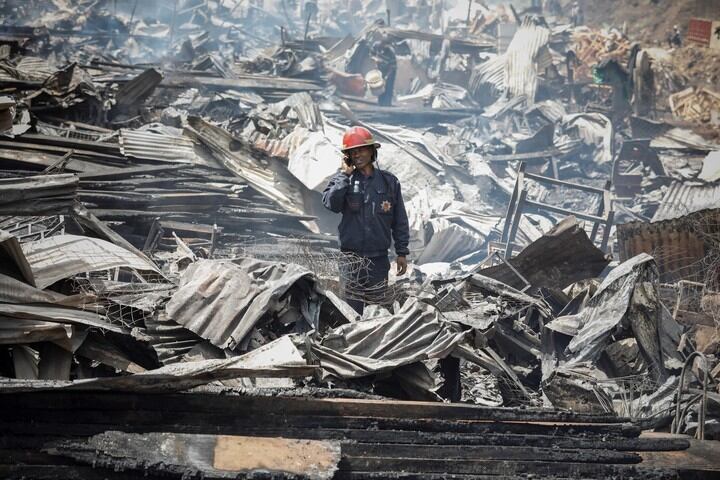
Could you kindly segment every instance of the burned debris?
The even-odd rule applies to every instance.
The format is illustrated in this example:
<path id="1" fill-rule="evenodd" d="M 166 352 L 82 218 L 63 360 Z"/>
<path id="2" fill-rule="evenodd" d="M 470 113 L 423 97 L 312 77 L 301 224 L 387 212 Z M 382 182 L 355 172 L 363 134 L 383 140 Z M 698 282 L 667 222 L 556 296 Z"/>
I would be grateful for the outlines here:
<path id="1" fill-rule="evenodd" d="M 481 478 L 710 478 L 717 473 L 720 429 L 720 51 L 716 40 L 702 36 L 703 28 L 720 27 L 683 0 L 681 26 L 665 26 L 673 41 L 601 21 L 592 2 L 410 2 L 130 0 L 0 1 L 0 405 L 0 474 L 5 478 Z M 338 249 L 337 220 L 323 205 L 322 192 L 342 162 L 344 131 L 359 126 L 382 148 L 372 161 L 401 184 L 408 225 L 409 269 L 372 288 L 357 279 L 372 267 L 367 257 Z M 376 208 L 394 211 L 389 184 Z"/>

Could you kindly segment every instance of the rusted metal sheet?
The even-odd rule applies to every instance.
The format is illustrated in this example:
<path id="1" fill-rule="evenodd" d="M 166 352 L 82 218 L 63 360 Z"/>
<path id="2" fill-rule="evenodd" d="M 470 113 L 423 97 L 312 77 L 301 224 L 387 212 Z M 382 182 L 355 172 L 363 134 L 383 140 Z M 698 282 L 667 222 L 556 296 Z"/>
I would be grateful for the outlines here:
<path id="1" fill-rule="evenodd" d="M 713 21 L 708 19 L 690 18 L 688 25 L 688 29 L 686 37 L 687 41 L 697 43 L 707 47 L 711 46 L 711 41 L 713 34 Z"/>
<path id="2" fill-rule="evenodd" d="M 619 247 L 620 260 L 623 261 L 640 253 L 644 252 L 654 256 L 657 262 L 662 282 L 673 282 L 683 279 L 688 280 L 703 281 L 705 268 L 702 261 L 707 252 L 704 237 L 698 229 L 705 229 L 706 234 L 708 229 L 717 229 L 720 224 L 720 208 L 705 212 L 697 212 L 687 216 L 650 223 L 633 222 L 617 226 L 617 236 Z"/>

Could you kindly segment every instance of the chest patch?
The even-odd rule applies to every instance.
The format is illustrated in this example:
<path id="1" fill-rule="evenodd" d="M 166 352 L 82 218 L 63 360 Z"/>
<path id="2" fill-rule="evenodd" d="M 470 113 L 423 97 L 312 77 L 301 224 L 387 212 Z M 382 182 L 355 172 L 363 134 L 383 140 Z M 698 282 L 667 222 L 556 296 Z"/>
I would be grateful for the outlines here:
<path id="1" fill-rule="evenodd" d="M 392 207 L 392 204 L 387 200 L 384 201 L 380 204 L 382 211 L 386 213 L 390 211 Z"/>

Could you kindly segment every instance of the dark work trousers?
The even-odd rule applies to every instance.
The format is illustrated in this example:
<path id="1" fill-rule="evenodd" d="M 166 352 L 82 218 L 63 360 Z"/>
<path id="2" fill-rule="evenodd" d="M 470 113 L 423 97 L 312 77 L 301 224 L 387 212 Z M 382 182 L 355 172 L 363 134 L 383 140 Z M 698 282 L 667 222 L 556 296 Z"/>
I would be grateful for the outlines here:
<path id="1" fill-rule="evenodd" d="M 378 104 L 381 106 L 392 106 L 392 104 L 396 74 L 396 67 L 391 67 L 388 72 L 385 79 L 386 87 L 384 91 L 378 98 Z"/>
<path id="2" fill-rule="evenodd" d="M 390 267 L 388 255 L 373 257 L 359 257 L 350 255 L 340 262 L 340 281 L 345 301 L 361 316 L 366 305 L 386 303 L 388 275 Z"/>

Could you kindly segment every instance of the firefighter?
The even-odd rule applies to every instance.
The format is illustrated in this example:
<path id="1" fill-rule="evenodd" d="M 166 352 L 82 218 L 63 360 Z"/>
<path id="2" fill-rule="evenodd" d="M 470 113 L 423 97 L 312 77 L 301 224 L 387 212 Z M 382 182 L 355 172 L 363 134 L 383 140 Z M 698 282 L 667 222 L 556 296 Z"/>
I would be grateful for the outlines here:
<path id="1" fill-rule="evenodd" d="M 342 219 L 339 225 L 339 238 L 341 251 L 349 254 L 348 261 L 341 266 L 341 279 L 344 286 L 346 302 L 361 316 L 365 305 L 384 302 L 390 265 L 388 254 L 392 239 L 397 257 L 397 275 L 403 275 L 407 270 L 407 261 L 409 237 L 409 225 L 398 178 L 386 171 L 380 170 L 377 165 L 377 155 L 380 145 L 366 128 L 355 126 L 346 131 L 343 137 L 342 152 L 344 156 L 340 170 L 330 181 L 323 193 L 322 199 L 325 207 L 336 213 L 342 213 Z M 358 265 L 357 257 L 361 258 L 362 268 L 354 268 Z"/>

